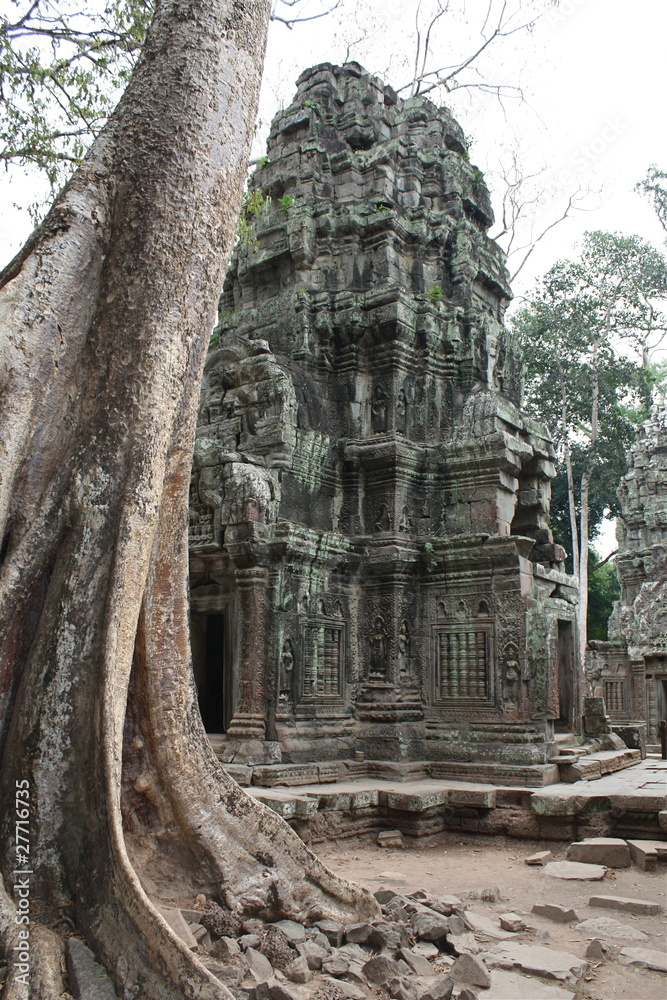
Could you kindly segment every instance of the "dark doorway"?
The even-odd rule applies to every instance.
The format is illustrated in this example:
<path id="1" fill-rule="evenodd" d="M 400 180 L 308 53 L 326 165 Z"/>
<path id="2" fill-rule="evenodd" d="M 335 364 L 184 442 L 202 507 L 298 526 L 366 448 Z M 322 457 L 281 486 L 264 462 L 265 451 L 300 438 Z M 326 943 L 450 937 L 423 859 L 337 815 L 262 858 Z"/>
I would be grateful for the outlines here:
<path id="1" fill-rule="evenodd" d="M 561 731 L 570 732 L 574 721 L 573 715 L 574 705 L 574 658 L 573 627 L 571 622 L 558 620 L 558 681 L 559 717 L 555 727 Z"/>
<path id="2" fill-rule="evenodd" d="M 204 726 L 208 733 L 224 733 L 231 719 L 232 714 L 231 693 L 231 679 L 226 669 L 225 630 L 223 613 L 205 614 L 193 613 L 191 617 L 191 639 L 194 676 L 198 692 L 200 710 Z"/>

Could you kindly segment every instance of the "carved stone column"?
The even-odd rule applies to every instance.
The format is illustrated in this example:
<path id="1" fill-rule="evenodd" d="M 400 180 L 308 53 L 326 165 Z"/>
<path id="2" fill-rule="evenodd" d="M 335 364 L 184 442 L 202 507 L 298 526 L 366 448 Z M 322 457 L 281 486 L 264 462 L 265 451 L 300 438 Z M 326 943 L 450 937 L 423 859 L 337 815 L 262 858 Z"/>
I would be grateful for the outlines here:
<path id="1" fill-rule="evenodd" d="M 264 740 L 266 731 L 266 628 L 266 617 L 268 578 L 268 570 L 264 567 L 250 567 L 236 570 L 239 613 L 238 632 L 239 671 L 237 706 L 227 733 L 228 740 Z"/>

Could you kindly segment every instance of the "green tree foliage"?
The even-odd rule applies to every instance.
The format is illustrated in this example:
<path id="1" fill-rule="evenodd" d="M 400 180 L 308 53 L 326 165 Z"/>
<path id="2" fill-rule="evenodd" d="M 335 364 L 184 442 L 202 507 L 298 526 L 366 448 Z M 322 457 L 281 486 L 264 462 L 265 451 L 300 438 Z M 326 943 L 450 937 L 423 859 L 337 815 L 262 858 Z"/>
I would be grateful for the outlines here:
<path id="1" fill-rule="evenodd" d="M 614 560 L 602 564 L 600 558 L 594 550 L 589 549 L 589 580 L 587 630 L 589 639 L 606 641 L 608 637 L 608 621 L 612 611 L 614 603 L 620 599 L 621 591 Z"/>
<path id="2" fill-rule="evenodd" d="M 614 513 L 617 483 L 626 469 L 625 454 L 637 423 L 646 416 L 656 372 L 650 361 L 651 351 L 661 343 L 667 329 L 667 319 L 659 307 L 667 297 L 667 261 L 661 253 L 640 238 L 595 232 L 586 234 L 579 262 L 560 261 L 546 274 L 531 303 L 518 313 L 513 324 L 524 355 L 526 404 L 529 410 L 549 424 L 557 445 L 561 482 L 556 484 L 554 508 L 560 496 L 559 534 L 572 556 L 572 568 L 580 584 L 579 628 L 583 654 L 586 639 L 589 542 L 607 507 Z"/>
<path id="3" fill-rule="evenodd" d="M 648 170 L 645 178 L 636 185 L 636 190 L 647 197 L 651 202 L 662 227 L 667 234 L 667 171 L 660 169 L 653 164 Z"/>
<path id="4" fill-rule="evenodd" d="M 127 81 L 144 38 L 153 10 L 152 0 L 102 0 L 84 5 L 71 0 L 10 0 L 7 11 L 0 15 L 0 161 L 38 167 L 46 173 L 52 187 L 57 187 L 81 159 L 92 138 L 99 132 Z"/>

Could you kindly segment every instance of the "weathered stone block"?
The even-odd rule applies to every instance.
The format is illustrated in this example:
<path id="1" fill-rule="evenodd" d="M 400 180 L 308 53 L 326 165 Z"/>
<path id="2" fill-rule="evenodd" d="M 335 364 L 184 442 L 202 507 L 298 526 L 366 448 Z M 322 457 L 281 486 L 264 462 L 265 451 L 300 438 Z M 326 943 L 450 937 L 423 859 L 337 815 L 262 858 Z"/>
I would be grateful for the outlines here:
<path id="1" fill-rule="evenodd" d="M 567 852 L 567 859 L 576 862 L 604 865 L 611 868 L 621 868 L 630 867 L 631 863 L 630 852 L 628 845 L 625 841 L 618 838 L 609 838 L 599 837 L 589 839 L 570 845 Z"/>

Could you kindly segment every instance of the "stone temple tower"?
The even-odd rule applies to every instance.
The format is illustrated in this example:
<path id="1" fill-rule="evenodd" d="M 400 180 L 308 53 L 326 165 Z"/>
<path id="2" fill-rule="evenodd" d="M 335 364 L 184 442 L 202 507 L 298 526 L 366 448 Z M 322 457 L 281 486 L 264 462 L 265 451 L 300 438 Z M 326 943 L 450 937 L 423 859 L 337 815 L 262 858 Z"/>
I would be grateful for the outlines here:
<path id="1" fill-rule="evenodd" d="M 324 64 L 302 73 L 294 103 L 274 119 L 267 150 L 250 183 L 240 243 L 226 280 L 202 391 L 191 500 L 191 582 L 194 661 L 205 723 L 224 737 L 229 759 L 296 763 L 350 759 L 433 762 L 432 774 L 540 783 L 555 779 L 553 726 L 576 727 L 581 694 L 574 652 L 575 587 L 547 525 L 554 454 L 546 429 L 520 412 L 519 363 L 502 323 L 510 294 L 502 250 L 486 235 L 493 220 L 485 179 L 469 160 L 464 134 L 448 112 L 421 97 L 405 100 L 353 62 L 342 67 Z"/>

